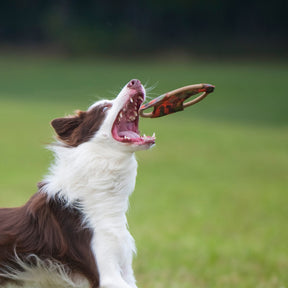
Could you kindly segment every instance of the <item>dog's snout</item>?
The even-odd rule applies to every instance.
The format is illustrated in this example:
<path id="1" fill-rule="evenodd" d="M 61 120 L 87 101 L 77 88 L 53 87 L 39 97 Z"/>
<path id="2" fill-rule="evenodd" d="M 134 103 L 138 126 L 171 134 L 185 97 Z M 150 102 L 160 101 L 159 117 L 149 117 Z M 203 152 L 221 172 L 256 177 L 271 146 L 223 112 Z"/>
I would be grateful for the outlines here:
<path id="1" fill-rule="evenodd" d="M 128 88 L 133 89 L 139 89 L 141 87 L 141 83 L 140 80 L 136 79 L 132 79 L 127 85 Z"/>

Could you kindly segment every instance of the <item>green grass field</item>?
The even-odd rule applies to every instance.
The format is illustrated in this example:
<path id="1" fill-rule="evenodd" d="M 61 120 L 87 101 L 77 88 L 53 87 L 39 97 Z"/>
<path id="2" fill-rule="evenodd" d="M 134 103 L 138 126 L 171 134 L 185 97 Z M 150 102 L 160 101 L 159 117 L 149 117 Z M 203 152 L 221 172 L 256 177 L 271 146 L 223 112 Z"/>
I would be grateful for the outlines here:
<path id="1" fill-rule="evenodd" d="M 49 59 L 6 55 L 0 57 L 0 206 L 22 205 L 36 190 L 36 184 L 47 172 L 52 156 L 44 147 L 52 141 L 53 132 L 49 125 L 51 119 L 71 113 L 77 109 L 84 109 L 96 100 L 102 98 L 112 98 L 131 78 L 138 78 L 149 87 L 156 86 L 149 94 L 151 98 L 173 89 L 186 85 L 204 82 L 216 85 L 216 91 L 202 102 L 180 113 L 157 119 L 141 119 L 140 129 L 147 134 L 157 133 L 157 145 L 151 150 L 138 153 L 139 167 L 136 189 L 131 199 L 129 223 L 138 248 L 138 255 L 134 263 L 135 271 L 139 286 L 143 288 L 283 288 L 288 286 L 288 99 L 286 89 L 288 74 L 288 63 L 273 63 L 241 61 L 171 61 L 142 59 L 138 61 L 90 60 Z"/>

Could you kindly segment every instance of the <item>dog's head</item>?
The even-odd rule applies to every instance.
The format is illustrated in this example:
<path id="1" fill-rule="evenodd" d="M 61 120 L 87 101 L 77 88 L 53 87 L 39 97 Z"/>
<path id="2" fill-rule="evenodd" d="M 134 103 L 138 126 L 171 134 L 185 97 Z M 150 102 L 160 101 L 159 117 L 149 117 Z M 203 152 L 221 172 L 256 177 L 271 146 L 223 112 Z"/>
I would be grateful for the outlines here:
<path id="1" fill-rule="evenodd" d="M 70 147 L 76 147 L 86 142 L 90 142 L 101 143 L 112 146 L 116 148 L 130 151 L 142 150 L 147 149 L 154 145 L 155 141 L 155 136 L 141 136 L 138 128 L 139 116 L 139 109 L 145 98 L 145 90 L 140 81 L 134 78 L 125 86 L 114 100 L 102 100 L 95 103 L 89 107 L 87 111 L 77 111 L 76 115 L 55 119 L 50 123 L 56 132 L 59 140 L 66 145 Z"/>

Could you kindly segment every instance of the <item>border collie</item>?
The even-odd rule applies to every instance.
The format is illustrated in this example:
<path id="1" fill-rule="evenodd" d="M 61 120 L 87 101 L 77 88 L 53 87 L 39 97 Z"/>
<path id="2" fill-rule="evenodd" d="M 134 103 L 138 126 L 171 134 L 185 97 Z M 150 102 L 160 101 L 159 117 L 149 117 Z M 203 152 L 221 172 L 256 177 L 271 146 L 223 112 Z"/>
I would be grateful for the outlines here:
<path id="1" fill-rule="evenodd" d="M 86 111 L 77 111 L 75 115 L 53 120 L 51 124 L 57 135 L 57 141 L 51 148 L 55 155 L 55 160 L 48 175 L 38 185 L 38 190 L 24 206 L 16 208 L 0 208 L 0 287 L 11 285 L 29 287 L 70 287 L 137 288 L 132 268 L 132 258 L 135 251 L 134 241 L 127 228 L 126 212 L 128 208 L 128 198 L 134 189 L 137 170 L 137 163 L 134 155 L 134 151 L 147 149 L 155 144 L 155 136 L 141 136 L 138 129 L 139 109 L 145 98 L 145 90 L 138 79 L 133 79 L 126 85 L 114 100 L 102 100 L 95 103 Z"/>

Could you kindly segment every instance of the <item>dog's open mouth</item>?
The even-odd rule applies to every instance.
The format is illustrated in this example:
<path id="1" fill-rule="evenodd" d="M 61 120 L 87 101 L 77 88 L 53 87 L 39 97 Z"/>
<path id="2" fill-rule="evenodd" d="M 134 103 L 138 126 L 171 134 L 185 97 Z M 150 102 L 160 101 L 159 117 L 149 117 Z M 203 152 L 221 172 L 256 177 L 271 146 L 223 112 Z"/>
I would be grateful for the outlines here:
<path id="1" fill-rule="evenodd" d="M 150 144 L 151 145 L 155 143 L 155 135 L 151 136 L 146 136 L 145 133 L 142 137 L 138 128 L 139 116 L 139 111 L 140 107 L 144 100 L 144 95 L 141 91 L 131 96 L 120 111 L 117 116 L 112 128 L 112 135 L 114 139 L 120 142 L 133 144 L 140 145 Z"/>

